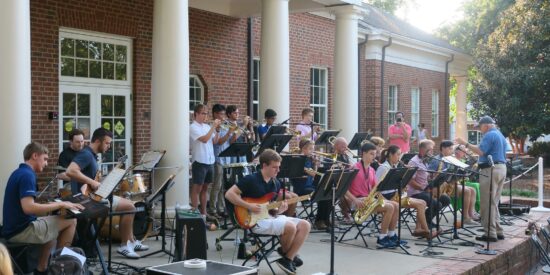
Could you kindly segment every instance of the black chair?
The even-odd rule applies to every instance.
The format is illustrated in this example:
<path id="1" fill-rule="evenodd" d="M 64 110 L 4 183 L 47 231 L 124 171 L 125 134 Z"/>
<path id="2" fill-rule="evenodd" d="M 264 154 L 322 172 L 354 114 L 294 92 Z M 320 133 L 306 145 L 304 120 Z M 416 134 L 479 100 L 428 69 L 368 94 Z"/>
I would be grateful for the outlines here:
<path id="1" fill-rule="evenodd" d="M 269 256 L 275 251 L 280 243 L 280 237 L 275 235 L 257 234 L 250 229 L 245 232 L 248 240 L 252 245 L 256 246 L 256 250 L 244 261 L 242 265 L 245 266 L 251 259 L 255 259 L 256 263 L 251 266 L 260 266 L 261 261 L 265 261 L 268 266 L 274 275 L 276 274 L 272 266 L 272 263 L 277 260 L 269 260 Z"/>
<path id="2" fill-rule="evenodd" d="M 25 274 L 32 273 L 36 269 L 41 245 L 37 244 L 17 243 L 13 243 L 0 236 L 0 241 L 7 249 L 10 255 L 10 257 L 15 274 Z M 2 225 L 0 225 L 0 233 L 2 230 Z"/>
<path id="3" fill-rule="evenodd" d="M 354 223 L 345 228 L 342 234 L 338 240 L 341 243 L 346 242 L 352 240 L 356 240 L 360 236 L 366 248 L 369 248 L 365 238 L 366 235 L 369 235 L 369 233 L 364 234 L 363 231 L 369 228 L 372 224 L 378 233 L 380 232 L 381 215 L 379 215 L 376 213 L 371 214 L 369 219 L 361 224 Z M 355 227 L 358 231 L 353 238 L 344 239 L 345 236 Z M 354 212 L 352 212 L 352 217 L 354 216 Z"/>

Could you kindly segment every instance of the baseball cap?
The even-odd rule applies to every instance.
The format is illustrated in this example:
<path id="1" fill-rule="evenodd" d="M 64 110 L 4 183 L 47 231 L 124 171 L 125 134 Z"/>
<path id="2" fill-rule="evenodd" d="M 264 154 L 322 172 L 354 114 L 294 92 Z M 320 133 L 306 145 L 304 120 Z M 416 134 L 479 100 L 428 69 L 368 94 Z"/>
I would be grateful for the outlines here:
<path id="1" fill-rule="evenodd" d="M 478 120 L 476 127 L 477 126 L 479 126 L 483 124 L 495 124 L 495 121 L 489 116 L 484 116 L 482 117 Z"/>

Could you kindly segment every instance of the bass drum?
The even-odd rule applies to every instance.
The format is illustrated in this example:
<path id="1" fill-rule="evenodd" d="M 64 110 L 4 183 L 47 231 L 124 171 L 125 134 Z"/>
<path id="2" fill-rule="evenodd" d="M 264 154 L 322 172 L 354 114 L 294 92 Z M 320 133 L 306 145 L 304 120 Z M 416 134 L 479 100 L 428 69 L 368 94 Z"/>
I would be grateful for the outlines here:
<path id="1" fill-rule="evenodd" d="M 134 205 L 137 210 L 144 210 L 139 212 L 135 213 L 133 227 L 133 231 L 134 235 L 137 240 L 142 240 L 152 235 L 153 231 L 153 220 L 150 216 L 150 209 L 147 208 L 147 204 L 143 202 L 136 202 Z M 120 216 L 112 216 L 113 227 L 112 225 L 112 240 L 116 241 L 120 241 L 120 231 L 119 226 L 120 220 Z M 107 239 L 109 238 L 109 231 L 110 225 L 108 217 L 100 231 L 100 237 Z"/>

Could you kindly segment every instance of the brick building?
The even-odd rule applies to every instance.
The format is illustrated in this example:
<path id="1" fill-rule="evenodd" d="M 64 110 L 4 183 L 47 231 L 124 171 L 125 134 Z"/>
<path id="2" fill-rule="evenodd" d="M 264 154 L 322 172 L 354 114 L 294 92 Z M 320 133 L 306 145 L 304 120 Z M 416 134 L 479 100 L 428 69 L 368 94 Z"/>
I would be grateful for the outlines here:
<path id="1" fill-rule="evenodd" d="M 187 165 L 189 110 L 198 102 L 236 104 L 241 110 L 261 120 L 266 107 L 276 109 L 281 121 L 289 117 L 295 122 L 299 121 L 302 107 L 314 107 L 315 119 L 329 129 L 342 129 L 342 134 L 349 139 L 354 132 L 372 129 L 378 135 L 387 136 L 387 128 L 397 110 L 404 111 L 408 124 L 425 123 L 436 141 L 449 136 L 448 110 L 449 102 L 446 78 L 456 77 L 459 84 L 459 120 L 462 103 L 465 111 L 465 71 L 471 59 L 461 51 L 432 37 L 393 17 L 356 0 L 305 1 L 272 0 L 252 1 L 150 0 L 123 1 L 35 0 L 7 0 L 1 4 L 0 80 L 0 126 L 6 130 L 2 153 L 12 157 L 3 159 L 0 168 L 0 194 L 2 198 L 7 177 L 21 160 L 22 149 L 31 139 L 44 143 L 51 150 L 50 167 L 67 139 L 67 132 L 76 127 L 90 131 L 102 125 L 115 133 L 113 148 L 104 158 L 105 163 L 113 163 L 120 155 L 127 154 L 134 163 L 149 149 L 168 149 L 163 165 Z M 169 201 L 187 202 L 188 173 L 184 170 L 179 177 Z"/>

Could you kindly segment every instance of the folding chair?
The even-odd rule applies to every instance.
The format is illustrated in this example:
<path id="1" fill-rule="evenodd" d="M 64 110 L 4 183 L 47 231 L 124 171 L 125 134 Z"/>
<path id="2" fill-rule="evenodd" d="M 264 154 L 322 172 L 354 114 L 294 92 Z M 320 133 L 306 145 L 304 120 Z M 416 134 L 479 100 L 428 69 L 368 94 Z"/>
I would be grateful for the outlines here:
<path id="1" fill-rule="evenodd" d="M 260 266 L 261 261 L 265 261 L 272 272 L 272 274 L 276 274 L 272 266 L 272 264 L 275 260 L 270 261 L 268 257 L 269 257 L 271 253 L 275 251 L 280 242 L 280 237 L 275 235 L 255 234 L 252 230 L 248 229 L 246 233 L 248 240 L 251 244 L 256 246 L 256 249 L 242 264 L 244 267 L 248 261 L 255 258 L 257 262 L 253 266 Z"/>
<path id="2" fill-rule="evenodd" d="M 409 223 L 410 222 L 409 219 L 410 217 L 412 220 L 412 222 L 416 224 L 416 209 L 412 208 L 402 208 L 401 211 L 401 225 L 405 224 L 405 225 L 412 236 L 413 231 L 410 226 Z"/>
<path id="3" fill-rule="evenodd" d="M 39 246 L 41 246 L 37 244 L 15 243 L 9 243 L 5 238 L 0 238 L 0 242 L 6 247 L 10 255 L 10 258 L 15 274 L 25 274 L 32 273 L 36 269 L 38 260 Z"/>
<path id="4" fill-rule="evenodd" d="M 379 226 L 380 223 L 378 214 L 371 214 L 370 219 L 361 224 L 354 223 L 344 230 L 344 231 L 338 240 L 340 243 L 352 240 L 356 240 L 360 236 L 366 248 L 368 248 L 368 245 L 364 236 L 368 234 L 363 234 L 363 231 L 368 228 L 372 223 L 376 229 L 376 230 L 379 234 L 380 231 Z M 355 227 L 358 231 L 355 236 L 355 237 L 347 239 L 344 239 L 345 235 L 350 232 Z"/>

